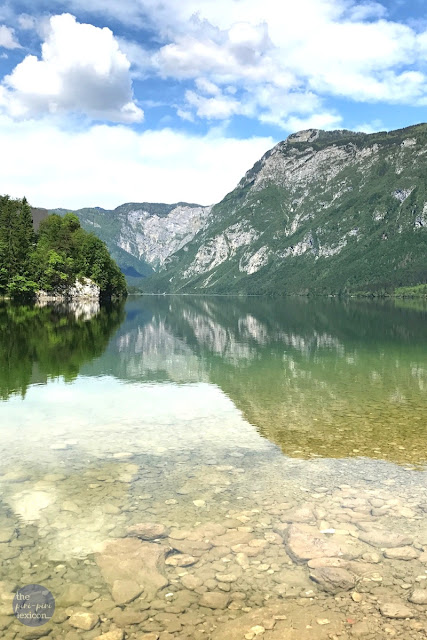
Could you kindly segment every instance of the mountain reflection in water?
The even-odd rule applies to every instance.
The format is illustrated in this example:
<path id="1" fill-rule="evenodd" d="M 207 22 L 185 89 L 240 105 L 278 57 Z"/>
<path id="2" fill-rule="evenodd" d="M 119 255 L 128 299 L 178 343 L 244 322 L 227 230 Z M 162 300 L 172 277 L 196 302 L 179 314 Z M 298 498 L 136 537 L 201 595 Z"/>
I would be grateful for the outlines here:
<path id="1" fill-rule="evenodd" d="M 97 308 L 45 306 L 19 306 L 3 303 L 0 307 L 0 362 L 0 394 L 4 400 L 14 393 L 24 394 L 29 386 L 60 377 L 72 382 L 78 375 L 98 377 L 108 375 L 125 382 L 171 383 L 175 384 L 206 383 L 219 387 L 263 437 L 280 446 L 287 455 L 297 457 L 334 457 L 365 456 L 403 463 L 425 462 L 427 369 L 426 308 L 402 304 L 328 300 L 170 296 L 148 296 L 129 299 L 126 304 Z"/>
<path id="2" fill-rule="evenodd" d="M 84 375 L 99 375 L 106 370 L 121 380 L 131 381 L 188 383 L 205 382 L 217 385 L 262 435 L 280 446 L 287 455 L 299 457 L 315 456 L 330 457 L 365 456 L 399 462 L 421 462 L 425 460 L 427 434 L 426 415 L 427 370 L 426 309 L 422 304 L 414 309 L 403 304 L 329 300 L 201 297 L 180 296 L 168 297 L 149 297 L 128 300 L 125 320 L 102 357 L 82 368 Z"/>

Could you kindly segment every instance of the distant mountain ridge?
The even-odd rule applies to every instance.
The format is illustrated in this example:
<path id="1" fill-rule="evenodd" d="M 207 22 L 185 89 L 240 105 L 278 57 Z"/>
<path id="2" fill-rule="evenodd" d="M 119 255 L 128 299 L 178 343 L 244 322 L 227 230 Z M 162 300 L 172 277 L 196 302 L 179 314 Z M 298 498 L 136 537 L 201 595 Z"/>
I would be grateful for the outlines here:
<path id="1" fill-rule="evenodd" d="M 84 228 L 91 230 L 104 240 L 130 282 L 136 282 L 149 292 L 289 294 L 331 294 L 387 291 L 396 287 L 427 282 L 427 125 L 421 124 L 396 131 L 367 134 L 345 130 L 327 131 L 311 129 L 293 134 L 270 150 L 243 176 L 236 188 L 219 203 L 211 207 L 185 203 L 172 204 L 128 203 L 112 211 L 95 208 L 76 211 Z"/>
<path id="2" fill-rule="evenodd" d="M 142 278 L 146 278 L 165 265 L 169 257 L 190 241 L 202 227 L 210 213 L 212 207 L 204 207 L 197 204 L 180 202 L 175 204 L 153 203 L 126 203 L 113 210 L 106 210 L 98 207 L 81 209 L 74 212 L 79 218 L 83 228 L 96 234 L 106 243 L 112 256 L 125 274 L 130 284 L 140 284 Z M 51 211 L 63 215 L 68 211 L 62 208 Z"/>

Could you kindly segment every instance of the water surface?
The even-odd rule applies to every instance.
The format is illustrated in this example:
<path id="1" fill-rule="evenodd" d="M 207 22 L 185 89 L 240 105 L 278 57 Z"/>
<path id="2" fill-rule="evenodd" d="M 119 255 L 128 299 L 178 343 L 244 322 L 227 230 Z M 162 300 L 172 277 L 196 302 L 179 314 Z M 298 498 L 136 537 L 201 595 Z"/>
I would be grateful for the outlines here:
<path id="1" fill-rule="evenodd" d="M 46 585 L 58 601 L 55 617 L 44 629 L 50 637 L 93 638 L 113 630 L 123 630 L 128 638 L 208 638 L 278 638 L 424 637 L 427 630 L 427 538 L 427 369 L 426 310 L 423 305 L 328 300 L 147 296 L 113 308 L 0 307 L 0 452 L 2 463 L 0 473 L 0 625 L 6 638 L 25 637 L 11 614 L 10 597 L 17 586 L 33 583 Z M 123 558 L 135 552 L 142 564 L 127 575 Z M 142 526 L 137 537 L 130 526 L 153 522 L 158 537 Z M 158 554 L 158 562 L 148 576 L 146 566 Z M 136 582 L 135 593 L 122 594 Z"/>

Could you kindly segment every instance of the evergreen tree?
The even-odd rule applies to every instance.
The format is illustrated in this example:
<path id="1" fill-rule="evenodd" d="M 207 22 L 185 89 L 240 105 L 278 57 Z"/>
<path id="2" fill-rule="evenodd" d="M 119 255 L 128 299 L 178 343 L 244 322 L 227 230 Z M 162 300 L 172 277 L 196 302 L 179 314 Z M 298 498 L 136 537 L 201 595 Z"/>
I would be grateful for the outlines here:
<path id="1" fill-rule="evenodd" d="M 32 295 L 38 288 L 54 293 L 62 293 L 78 279 L 91 278 L 100 288 L 102 296 L 126 296 L 126 284 L 124 276 L 110 256 L 105 244 L 99 238 L 81 229 L 78 217 L 72 213 L 68 213 L 64 217 L 54 214 L 42 221 L 37 238 L 34 232 L 31 209 L 26 199 L 14 200 L 4 195 L 0 200 L 0 295 L 8 294 L 15 297 Z"/>
<path id="2" fill-rule="evenodd" d="M 29 274 L 31 256 L 35 247 L 35 237 L 31 209 L 25 197 L 24 197 L 21 203 L 18 200 L 16 226 L 16 265 L 18 272 L 13 275 L 28 276 Z"/>
<path id="3" fill-rule="evenodd" d="M 2 280 L 3 290 L 5 291 L 9 282 L 17 272 L 18 267 L 17 254 L 17 222 L 18 218 L 17 213 L 18 204 L 16 200 L 12 200 L 8 195 L 1 198 L 0 207 L 0 272 Z"/>

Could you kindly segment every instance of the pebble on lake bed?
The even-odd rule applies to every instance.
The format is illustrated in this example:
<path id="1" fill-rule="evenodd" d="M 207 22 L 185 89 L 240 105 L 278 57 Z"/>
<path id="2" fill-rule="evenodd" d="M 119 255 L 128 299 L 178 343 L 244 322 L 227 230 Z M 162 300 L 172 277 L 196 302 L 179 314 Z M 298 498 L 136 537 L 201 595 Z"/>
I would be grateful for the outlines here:
<path id="1" fill-rule="evenodd" d="M 69 619 L 69 624 L 73 627 L 85 631 L 89 631 L 94 628 L 99 621 L 99 618 L 96 614 L 87 612 L 75 612 Z"/>
<path id="2" fill-rule="evenodd" d="M 102 635 L 96 637 L 92 640 L 124 640 L 125 634 L 124 636 L 124 631 L 120 629 L 118 629 L 106 633 Z"/>
<path id="3" fill-rule="evenodd" d="M 392 602 L 388 603 L 380 604 L 380 611 L 383 616 L 394 619 L 401 619 L 412 618 L 414 617 L 414 613 L 405 603 L 401 602 Z"/>

